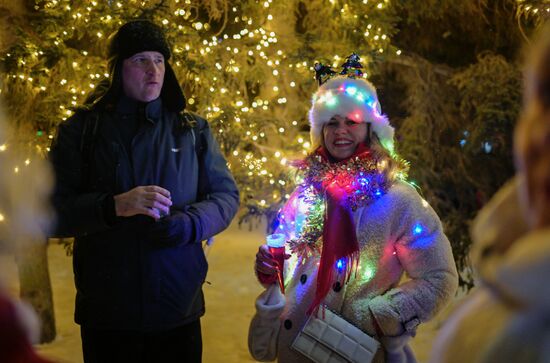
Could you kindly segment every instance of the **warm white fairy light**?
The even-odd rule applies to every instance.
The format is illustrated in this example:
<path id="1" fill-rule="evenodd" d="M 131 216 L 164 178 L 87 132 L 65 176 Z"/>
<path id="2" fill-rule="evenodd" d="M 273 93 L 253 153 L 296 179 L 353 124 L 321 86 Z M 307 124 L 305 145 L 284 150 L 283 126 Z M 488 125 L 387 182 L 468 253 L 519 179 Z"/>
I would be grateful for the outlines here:
<path id="1" fill-rule="evenodd" d="M 176 5 L 170 12 L 177 20 L 168 16 L 159 21 L 167 28 L 176 29 L 186 35 L 190 28 L 202 37 L 198 46 L 196 40 L 185 42 L 173 41 L 173 66 L 185 67 L 187 57 L 200 64 L 209 65 L 215 72 L 201 71 L 201 77 L 191 74 L 188 79 L 192 81 L 192 90 L 187 98 L 187 105 L 199 107 L 198 112 L 225 125 L 232 125 L 246 135 L 245 140 L 260 147 L 253 156 L 242 150 L 240 145 L 230 152 L 228 162 L 237 167 L 240 163 L 250 171 L 246 175 L 263 178 L 272 185 L 276 181 L 270 177 L 278 166 L 273 163 L 286 165 L 287 160 L 281 151 L 273 151 L 271 144 L 273 135 L 286 135 L 285 139 L 298 141 L 301 149 L 310 147 L 299 124 L 303 125 L 308 121 L 284 120 L 284 116 L 270 132 L 254 122 L 250 122 L 250 117 L 259 118 L 295 103 L 291 89 L 301 85 L 300 75 L 311 74 L 314 62 L 290 60 L 282 49 L 278 49 L 279 35 L 276 30 L 277 16 L 271 9 L 272 0 L 260 2 L 264 15 L 254 19 L 246 14 L 240 14 L 238 6 L 229 7 L 230 19 L 236 29 L 214 36 L 207 31 L 212 27 L 208 22 L 200 22 L 190 19 L 192 2 L 187 0 L 176 0 Z M 82 50 L 83 59 L 75 58 L 71 65 L 77 73 L 90 69 L 90 82 L 81 84 L 67 75 L 60 84 L 73 96 L 60 109 L 59 117 L 64 119 L 72 114 L 73 107 L 81 103 L 88 89 L 95 88 L 102 79 L 110 77 L 107 72 L 92 72 L 97 66 L 87 58 L 88 54 Z M 252 58 L 257 64 L 261 63 L 269 70 L 261 80 L 262 87 L 259 94 L 251 95 L 234 88 L 236 84 L 227 83 L 227 79 L 235 78 L 244 79 L 239 73 L 247 73 L 249 69 L 247 63 Z M 94 12 L 98 2 L 94 0 L 86 6 L 68 10 L 76 15 L 75 25 L 82 26 L 84 19 L 94 19 Z M 371 43 L 375 35 L 377 42 L 374 49 L 388 50 L 389 38 L 382 30 L 373 31 L 371 23 L 365 29 L 365 36 Z M 116 24 L 123 24 L 118 15 L 112 14 L 95 17 L 103 22 L 112 21 Z M 69 24 L 64 35 L 54 41 L 59 44 L 72 36 L 70 30 L 76 28 Z M 33 85 L 37 91 L 45 92 L 49 83 L 39 80 Z M 95 32 L 98 38 L 105 39 L 108 33 L 105 28 Z M 221 135 L 231 128 L 221 127 L 214 132 Z M 115 2 L 117 8 L 132 6 L 122 2 Z M 25 81 L 34 82 L 36 77 L 23 76 Z M 336 67 L 342 63 L 342 58 L 335 56 Z M 212 77 L 214 72 L 223 73 L 224 77 Z M 345 8 L 345 16 L 350 17 L 350 8 Z M 387 6 L 388 2 L 379 2 L 379 8 Z M 294 81 L 286 78 L 294 73 Z M 223 116 L 231 108 L 231 116 Z M 362 0 L 362 4 L 369 5 L 369 0 Z M 226 53 L 235 58 L 228 61 Z M 38 49 L 32 52 L 36 58 Z"/>

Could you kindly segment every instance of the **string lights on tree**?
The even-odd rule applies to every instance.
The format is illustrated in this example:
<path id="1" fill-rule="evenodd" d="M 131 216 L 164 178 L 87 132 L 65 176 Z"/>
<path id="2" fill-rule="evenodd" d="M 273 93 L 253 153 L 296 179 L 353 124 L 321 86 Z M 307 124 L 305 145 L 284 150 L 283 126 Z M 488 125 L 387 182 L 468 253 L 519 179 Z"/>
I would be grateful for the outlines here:
<path id="1" fill-rule="evenodd" d="M 164 27 L 173 47 L 173 65 L 178 78 L 182 82 L 190 109 L 206 117 L 210 122 L 242 191 L 243 201 L 252 215 L 261 214 L 285 201 L 294 182 L 289 179 L 287 161 L 303 157 L 309 150 L 307 115 L 309 96 L 315 89 L 313 66 L 320 56 L 329 57 L 333 66 L 341 66 L 342 56 L 356 50 L 365 59 L 370 61 L 391 48 L 389 35 L 394 31 L 390 22 L 384 21 L 383 10 L 391 5 L 388 1 L 321 1 L 307 5 L 298 1 L 275 2 L 271 0 L 260 2 L 207 1 L 203 2 L 181 1 L 84 1 L 50 0 L 37 2 L 34 9 L 38 16 L 32 26 L 32 31 L 18 34 L 20 41 L 2 55 L 5 71 L 2 91 L 11 116 L 18 128 L 18 141 L 26 145 L 30 158 L 46 154 L 57 124 L 71 116 L 90 92 L 109 76 L 104 55 L 109 36 L 124 22 L 134 17 L 147 17 Z M 328 17 L 340 27 L 335 31 L 329 27 L 319 32 L 318 16 Z M 303 27 L 300 32 L 292 31 L 290 24 Z M 289 8 L 302 9 L 298 17 Z M 314 31 L 317 39 L 312 42 L 308 39 Z"/>
<path id="2" fill-rule="evenodd" d="M 46 154 L 58 124 L 72 115 L 89 93 L 98 90 L 109 76 L 105 56 L 109 36 L 125 22 L 138 17 L 150 19 L 163 27 L 172 45 L 173 55 L 170 61 L 183 87 L 189 110 L 207 117 L 240 187 L 244 212 L 241 221 L 258 216 L 272 220 L 299 180 L 290 171 L 293 160 L 303 159 L 311 147 L 307 117 L 312 94 L 317 88 L 314 69 L 316 62 L 339 69 L 346 61 L 345 57 L 355 51 L 361 59 L 363 75 L 377 85 L 384 110 L 396 126 L 398 153 L 411 162 L 410 184 L 418 181 L 426 198 L 442 217 L 460 270 L 466 272 L 469 243 L 467 223 L 487 199 L 513 172 L 510 135 L 521 104 L 521 73 L 518 67 L 519 50 L 532 31 L 550 17 L 549 0 L 510 0 L 505 3 L 482 0 L 429 0 L 421 2 L 382 0 L 202 0 L 106 0 L 36 0 L 24 2 L 27 13 L 10 20 L 12 40 L 1 52 L 0 94 L 8 117 L 15 131 L 15 137 L 0 136 L 0 153 L 24 146 L 17 165 L 9 168 L 19 177 L 37 165 L 36 160 Z M 11 218 L 0 205 L 1 222 Z M 472 284 L 467 275 L 460 283 Z"/>

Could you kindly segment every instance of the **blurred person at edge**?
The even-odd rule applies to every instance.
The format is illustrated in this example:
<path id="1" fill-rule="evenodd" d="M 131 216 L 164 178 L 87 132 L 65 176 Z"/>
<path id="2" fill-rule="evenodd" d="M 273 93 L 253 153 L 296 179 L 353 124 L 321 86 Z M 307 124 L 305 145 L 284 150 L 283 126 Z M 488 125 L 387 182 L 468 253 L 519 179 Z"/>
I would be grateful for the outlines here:
<path id="1" fill-rule="evenodd" d="M 75 237 L 73 263 L 76 289 L 75 320 L 81 327 L 83 356 L 86 363 L 190 362 L 197 363 L 202 361 L 202 338 L 200 320 L 205 311 L 202 288 L 208 268 L 201 242 L 224 230 L 238 211 L 239 193 L 226 161 L 206 121 L 199 116 L 184 112 L 186 104 L 182 90 L 169 63 L 171 52 L 162 28 L 147 20 L 133 20 L 121 26 L 110 40 L 109 52 L 110 80 L 101 93 L 91 95 L 84 106 L 59 126 L 50 154 L 57 179 L 53 200 L 58 216 L 57 235 Z"/>
<path id="2" fill-rule="evenodd" d="M 290 347 L 311 313 L 322 315 L 322 304 L 382 343 L 372 362 L 417 362 L 409 344 L 419 324 L 430 319 L 446 304 L 456 291 L 458 279 L 450 244 L 444 233 L 439 217 L 413 187 L 402 180 L 408 166 L 393 152 L 394 130 L 386 116 L 382 115 L 375 87 L 364 78 L 339 76 L 324 82 L 313 96 L 309 116 L 311 128 L 310 135 L 314 151 L 297 166 L 304 172 L 304 183 L 300 184 L 283 208 L 277 233 L 284 233 L 292 256 L 286 263 L 286 282 L 284 298 L 278 309 L 260 303 L 262 294 L 256 302 L 257 313 L 251 324 L 249 343 L 251 354 L 258 360 L 276 359 L 281 363 L 306 363 L 312 360 Z M 255 270 L 260 282 L 268 289 L 275 281 L 276 265 L 266 245 L 261 245 L 256 257 Z M 253 327 L 272 317 L 275 342 L 253 346 L 256 339 L 267 332 Z M 272 347 L 268 352 L 255 351 L 262 346 Z"/>
<path id="3" fill-rule="evenodd" d="M 7 149 L 0 152 L 0 222 L 0 254 L 10 254 L 27 243 L 46 243 L 46 235 L 53 216 L 48 199 L 51 193 L 53 181 L 49 165 L 40 159 L 33 160 L 29 167 L 21 168 L 20 173 L 13 173 L 14 168 L 18 165 L 15 149 L 16 145 L 10 144 Z M 46 363 L 50 362 L 35 353 L 32 344 L 39 342 L 40 334 L 40 323 L 38 317 L 30 305 L 11 296 L 4 280 L 5 276 L 1 269 L 6 266 L 0 266 L 0 363 Z M 4 121 L 3 114 L 0 110 L 0 145 L 4 145 L 8 138 L 8 126 Z"/>
<path id="4" fill-rule="evenodd" d="M 547 280 L 550 275 L 550 23 L 540 31 L 532 46 L 526 63 L 524 105 L 514 136 L 514 150 L 517 175 L 499 191 L 477 216 L 472 227 L 472 258 L 477 278 L 476 287 L 445 323 L 437 337 L 432 353 L 431 363 L 490 363 L 495 362 L 550 363 L 550 285 Z"/>
<path id="5" fill-rule="evenodd" d="M 38 318 L 30 306 L 23 301 L 19 301 L 11 297 L 0 283 L 0 362 L 5 363 L 48 363 L 49 361 L 36 354 L 31 344 L 38 342 L 40 328 Z"/>

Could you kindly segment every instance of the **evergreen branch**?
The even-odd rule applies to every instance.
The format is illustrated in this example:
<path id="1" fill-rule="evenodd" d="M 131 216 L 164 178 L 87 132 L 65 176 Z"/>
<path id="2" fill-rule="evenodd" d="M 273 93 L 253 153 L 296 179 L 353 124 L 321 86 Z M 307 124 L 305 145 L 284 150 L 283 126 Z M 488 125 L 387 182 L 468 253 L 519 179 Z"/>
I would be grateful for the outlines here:
<path id="1" fill-rule="evenodd" d="M 419 68 L 423 64 L 430 64 L 431 67 L 434 73 L 438 74 L 445 77 L 450 78 L 455 72 L 452 68 L 442 65 L 435 65 L 426 59 L 416 54 L 410 53 L 412 55 L 405 55 L 401 54 L 400 56 L 388 58 L 386 61 L 389 63 L 395 64 L 412 68 Z"/>
<path id="2" fill-rule="evenodd" d="M 228 19 L 228 0 L 227 0 L 225 1 L 224 2 L 224 8 L 223 21 L 222 25 L 218 31 L 219 32 L 216 32 L 214 36 L 218 37 L 218 36 L 222 34 L 222 33 L 225 29 L 227 25 Z"/>

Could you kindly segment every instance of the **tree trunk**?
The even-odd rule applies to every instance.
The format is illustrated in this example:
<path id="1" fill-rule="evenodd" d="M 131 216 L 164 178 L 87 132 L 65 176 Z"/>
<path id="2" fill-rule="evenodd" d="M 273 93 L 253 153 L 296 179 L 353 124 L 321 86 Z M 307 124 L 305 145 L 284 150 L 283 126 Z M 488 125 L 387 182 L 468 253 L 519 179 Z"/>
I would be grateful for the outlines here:
<path id="1" fill-rule="evenodd" d="M 47 241 L 39 242 L 34 241 L 28 243 L 20 244 L 17 249 L 16 261 L 18 267 L 20 286 L 20 295 L 21 299 L 31 304 L 38 315 L 41 322 L 41 326 L 40 343 L 47 343 L 53 341 L 56 335 L 55 319 L 53 305 L 52 291 L 48 267 L 47 250 Z"/>

